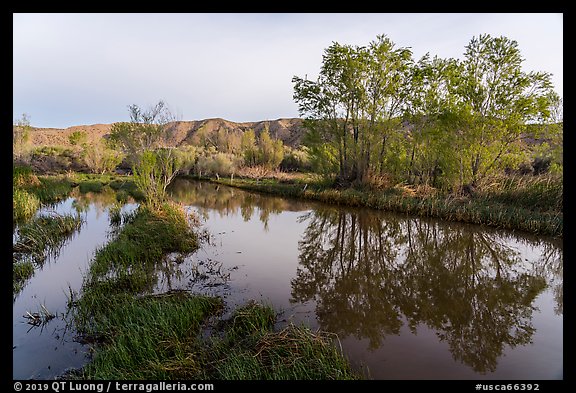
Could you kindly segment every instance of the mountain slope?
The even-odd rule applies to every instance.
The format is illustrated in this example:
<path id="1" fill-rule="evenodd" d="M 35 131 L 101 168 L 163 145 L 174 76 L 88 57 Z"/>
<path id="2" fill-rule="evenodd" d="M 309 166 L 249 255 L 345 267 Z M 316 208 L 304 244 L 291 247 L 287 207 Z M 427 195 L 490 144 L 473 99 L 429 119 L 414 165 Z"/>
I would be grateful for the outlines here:
<path id="1" fill-rule="evenodd" d="M 304 132 L 301 119 L 295 118 L 238 123 L 219 118 L 193 121 L 182 121 L 176 122 L 176 129 L 169 141 L 169 145 L 175 147 L 183 145 L 193 144 L 201 134 L 209 138 L 215 138 L 218 132 L 235 133 L 242 133 L 253 128 L 258 136 L 267 124 L 268 125 L 271 137 L 282 140 L 284 144 L 293 147 L 299 146 Z M 69 136 L 76 131 L 86 131 L 89 141 L 102 138 L 109 134 L 112 124 L 96 124 L 69 127 L 65 129 L 47 128 L 34 128 L 31 134 L 32 144 L 36 146 L 52 146 L 56 145 L 65 146 L 70 145 Z"/>

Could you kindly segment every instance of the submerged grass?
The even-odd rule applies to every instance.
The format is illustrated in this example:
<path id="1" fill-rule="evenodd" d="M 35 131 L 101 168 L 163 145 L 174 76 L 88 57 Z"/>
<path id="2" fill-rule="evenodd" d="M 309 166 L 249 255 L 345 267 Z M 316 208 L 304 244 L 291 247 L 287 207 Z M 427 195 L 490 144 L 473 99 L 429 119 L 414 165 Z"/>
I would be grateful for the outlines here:
<path id="1" fill-rule="evenodd" d="M 301 182 L 286 183 L 270 179 L 255 180 L 251 179 L 210 179 L 214 182 L 249 190 L 351 206 L 362 206 L 379 209 L 439 218 L 446 220 L 488 225 L 508 229 L 525 231 L 543 235 L 563 237 L 563 188 L 562 179 L 548 176 L 533 179 L 515 178 L 502 178 L 492 188 L 488 186 L 473 196 L 463 196 L 433 193 L 419 195 L 408 187 L 395 187 L 379 190 L 349 188 L 345 189 L 330 188 L 321 183 L 309 182 L 305 184 Z"/>

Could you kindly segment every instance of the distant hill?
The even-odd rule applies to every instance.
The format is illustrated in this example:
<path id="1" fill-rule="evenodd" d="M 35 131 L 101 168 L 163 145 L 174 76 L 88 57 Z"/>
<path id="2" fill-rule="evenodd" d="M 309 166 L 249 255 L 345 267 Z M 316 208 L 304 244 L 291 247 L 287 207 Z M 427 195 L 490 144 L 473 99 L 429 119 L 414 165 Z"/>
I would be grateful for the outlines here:
<path id="1" fill-rule="evenodd" d="M 271 137 L 282 140 L 284 144 L 293 147 L 299 147 L 304 131 L 302 124 L 302 119 L 294 118 L 238 123 L 219 118 L 193 121 L 178 121 L 176 129 L 170 141 L 169 145 L 175 147 L 194 143 L 195 137 L 200 132 L 210 138 L 216 136 L 222 129 L 228 133 L 241 133 L 253 128 L 258 136 L 267 124 L 268 125 Z M 36 146 L 70 146 L 69 137 L 74 131 L 86 131 L 89 140 L 104 138 L 110 131 L 112 124 L 95 124 L 93 125 L 82 125 L 69 127 L 65 129 L 47 128 L 33 128 L 31 135 L 32 144 Z"/>

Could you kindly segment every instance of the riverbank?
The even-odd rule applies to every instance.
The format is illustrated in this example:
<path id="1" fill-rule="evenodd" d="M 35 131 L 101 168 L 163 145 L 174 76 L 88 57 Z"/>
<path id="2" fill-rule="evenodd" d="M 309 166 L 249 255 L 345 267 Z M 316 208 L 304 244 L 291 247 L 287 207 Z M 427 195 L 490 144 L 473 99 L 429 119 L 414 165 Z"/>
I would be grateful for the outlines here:
<path id="1" fill-rule="evenodd" d="M 488 190 L 467 196 L 458 196 L 433 192 L 422 192 L 406 187 L 393 187 L 382 190 L 360 189 L 354 188 L 338 189 L 332 188 L 322 182 L 309 179 L 281 180 L 274 179 L 220 178 L 208 178 L 202 179 L 216 183 L 248 190 L 296 198 L 315 200 L 327 203 L 351 206 L 359 206 L 429 217 L 434 217 L 450 221 L 464 222 L 557 237 L 563 237 L 563 187 L 561 179 L 541 178 L 525 179 L 512 177 L 500 179 L 500 183 Z"/>

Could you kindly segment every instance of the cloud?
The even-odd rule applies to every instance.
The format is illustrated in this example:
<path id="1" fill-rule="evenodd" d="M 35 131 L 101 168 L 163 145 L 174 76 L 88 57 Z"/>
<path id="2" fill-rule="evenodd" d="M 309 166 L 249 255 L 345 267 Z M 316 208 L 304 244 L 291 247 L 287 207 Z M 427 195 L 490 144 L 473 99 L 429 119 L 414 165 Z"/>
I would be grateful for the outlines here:
<path id="1" fill-rule="evenodd" d="M 103 123 L 128 120 L 128 104 L 150 105 L 162 98 L 181 113 L 186 120 L 221 117 L 236 121 L 249 121 L 299 116 L 292 98 L 292 75 L 316 77 L 320 69 L 323 50 L 335 41 L 345 44 L 366 45 L 379 34 L 386 34 L 400 47 L 411 46 L 417 59 L 426 52 L 443 57 L 459 57 L 472 36 L 485 32 L 504 32 L 519 43 L 527 67 L 555 73 L 555 84 L 562 80 L 562 14 L 14 14 L 14 58 L 13 92 L 14 119 L 24 112 L 31 114 L 32 124 L 39 126 L 65 127 L 78 124 Z"/>

